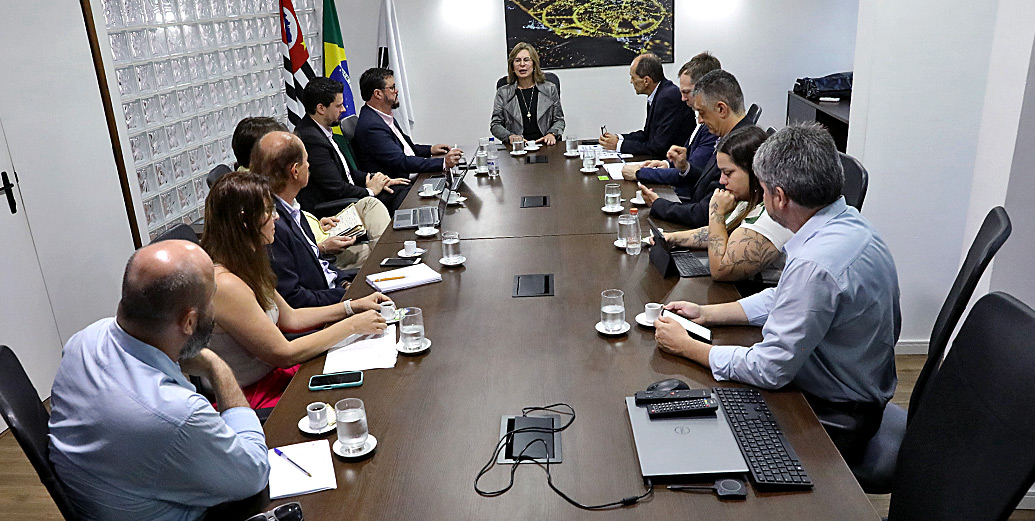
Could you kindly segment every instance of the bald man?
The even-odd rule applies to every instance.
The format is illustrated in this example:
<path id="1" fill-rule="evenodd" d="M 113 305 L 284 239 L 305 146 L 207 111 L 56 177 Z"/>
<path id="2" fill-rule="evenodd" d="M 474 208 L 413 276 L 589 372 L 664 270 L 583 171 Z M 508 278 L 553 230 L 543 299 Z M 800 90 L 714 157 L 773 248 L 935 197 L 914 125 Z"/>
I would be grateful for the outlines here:
<path id="1" fill-rule="evenodd" d="M 229 367 L 206 346 L 214 325 L 212 302 L 215 286 L 212 260 L 199 246 L 185 241 L 163 241 L 138 250 L 130 259 L 124 272 L 122 295 L 116 317 L 99 320 L 73 336 L 65 346 L 52 391 L 49 457 L 75 508 L 83 519 L 199 520 L 211 506 L 252 497 L 266 489 L 269 467 L 264 435 L 256 414 L 248 405 Z M 217 412 L 181 372 L 205 376 L 213 387 L 219 407 Z"/>

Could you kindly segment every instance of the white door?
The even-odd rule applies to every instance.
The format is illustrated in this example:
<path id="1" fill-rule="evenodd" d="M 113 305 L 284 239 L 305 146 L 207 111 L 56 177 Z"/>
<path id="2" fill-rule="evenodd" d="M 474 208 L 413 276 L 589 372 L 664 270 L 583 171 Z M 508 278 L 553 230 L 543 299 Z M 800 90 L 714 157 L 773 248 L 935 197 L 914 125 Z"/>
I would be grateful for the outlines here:
<path id="1" fill-rule="evenodd" d="M 28 214 L 22 200 L 3 127 L 2 114 L 0 114 L 0 171 L 5 173 L 10 183 L 0 196 L 0 345 L 7 345 L 15 352 L 42 399 L 49 397 L 52 383 L 60 358 L 62 345 L 30 229 Z M 8 197 L 10 193 L 16 206 L 15 211 L 11 210 Z M 40 218 L 38 226 L 46 226 L 48 221 Z M 0 432 L 8 426 L 0 419 Z M 75 262 L 71 255 L 68 262 Z"/>

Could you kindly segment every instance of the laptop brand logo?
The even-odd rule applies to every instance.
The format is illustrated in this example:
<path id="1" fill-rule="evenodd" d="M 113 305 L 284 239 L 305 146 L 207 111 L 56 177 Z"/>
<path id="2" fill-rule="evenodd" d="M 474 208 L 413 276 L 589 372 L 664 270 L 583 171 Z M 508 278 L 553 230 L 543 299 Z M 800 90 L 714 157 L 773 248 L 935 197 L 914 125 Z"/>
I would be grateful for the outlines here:
<path id="1" fill-rule="evenodd" d="M 688 427 L 684 426 L 679 426 L 674 429 L 674 432 L 681 435 L 685 435 L 689 434 L 692 430 Z"/>

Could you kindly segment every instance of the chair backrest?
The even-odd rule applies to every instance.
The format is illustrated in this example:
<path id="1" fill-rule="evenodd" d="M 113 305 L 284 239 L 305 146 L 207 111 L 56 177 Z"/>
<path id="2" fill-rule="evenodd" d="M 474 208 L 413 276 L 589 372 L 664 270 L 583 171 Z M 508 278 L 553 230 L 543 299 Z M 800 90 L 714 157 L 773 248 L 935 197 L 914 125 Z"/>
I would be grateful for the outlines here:
<path id="1" fill-rule="evenodd" d="M 936 319 L 930 338 L 928 357 L 919 375 L 910 398 L 909 411 L 918 407 L 928 381 L 938 369 L 949 339 L 973 294 L 977 284 L 988 264 L 1010 235 L 1012 228 L 1009 217 L 1003 207 L 995 207 L 986 216 L 969 250 L 957 276 Z"/>
<path id="2" fill-rule="evenodd" d="M 66 520 L 76 520 L 78 517 L 49 461 L 48 431 L 49 414 L 42 404 L 34 387 L 15 354 L 8 346 L 0 345 L 0 414 L 10 427 L 11 431 Z"/>
<path id="3" fill-rule="evenodd" d="M 852 206 L 861 212 L 862 207 L 868 186 L 868 174 L 864 167 L 857 159 L 842 152 L 838 152 L 840 157 L 844 172 L 844 183 L 842 192 L 848 205 Z"/>
<path id="4" fill-rule="evenodd" d="M 354 116 L 345 118 L 340 121 L 340 128 L 344 137 L 350 142 L 354 139 L 356 127 L 358 123 L 358 116 Z"/>
<path id="5" fill-rule="evenodd" d="M 152 241 L 151 244 L 166 240 L 178 239 L 179 240 L 186 240 L 200 245 L 200 240 L 197 233 L 190 225 L 186 224 L 180 223 L 167 230 L 161 234 Z"/>
<path id="6" fill-rule="evenodd" d="M 224 175 L 232 171 L 231 167 L 225 164 L 218 164 L 208 173 L 206 178 L 206 182 L 209 188 L 212 188 L 217 181 Z"/>
<path id="7" fill-rule="evenodd" d="M 550 82 L 554 84 L 558 91 L 558 96 L 560 96 L 561 89 L 559 77 L 555 73 L 549 72 L 544 72 L 545 80 Z M 508 80 L 508 76 L 503 76 L 497 81 L 496 88 L 497 90 L 506 84 Z"/>
<path id="8" fill-rule="evenodd" d="M 749 108 L 745 116 L 745 120 L 746 119 L 752 124 L 757 124 L 757 123 L 762 111 L 760 107 L 756 104 L 752 104 Z"/>
<path id="9" fill-rule="evenodd" d="M 1003 293 L 990 293 L 977 302 L 966 319 L 940 369 L 929 382 L 929 392 L 918 409 L 909 411 L 912 417 L 899 452 L 890 505 L 889 520 L 937 519 L 942 521 L 1006 520 L 1035 480 L 1035 415 L 1031 414 L 1031 398 L 1035 393 L 1035 350 L 1032 345 L 1035 338 L 1035 311 L 1011 296 Z"/>
<path id="10" fill-rule="evenodd" d="M 777 131 L 774 127 L 769 127 L 766 129 L 766 133 L 767 137 L 774 135 Z"/>

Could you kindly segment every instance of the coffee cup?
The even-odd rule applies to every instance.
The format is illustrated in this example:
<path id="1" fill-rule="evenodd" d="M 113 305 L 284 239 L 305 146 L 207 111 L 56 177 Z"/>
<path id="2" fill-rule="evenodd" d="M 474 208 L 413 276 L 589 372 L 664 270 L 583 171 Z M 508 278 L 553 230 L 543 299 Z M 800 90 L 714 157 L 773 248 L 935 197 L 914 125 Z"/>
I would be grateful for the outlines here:
<path id="1" fill-rule="evenodd" d="M 643 199 L 643 195 L 642 190 L 637 190 L 635 194 L 635 199 L 639 201 L 642 201 Z"/>
<path id="2" fill-rule="evenodd" d="M 416 254 L 417 250 L 416 241 L 404 241 L 404 250 L 405 254 L 411 256 Z"/>
<path id="3" fill-rule="evenodd" d="M 310 428 L 313 430 L 319 430 L 325 428 L 328 424 L 328 405 L 323 402 L 313 402 L 306 407 Z"/>
<path id="4" fill-rule="evenodd" d="M 380 312 L 382 316 L 385 320 L 393 320 L 396 314 L 396 310 L 394 302 L 382 302 L 380 305 Z"/>
<path id="5" fill-rule="evenodd" d="M 659 318 L 662 310 L 662 304 L 656 303 L 645 303 L 644 313 L 646 321 L 653 323 L 655 321 Z"/>
<path id="6" fill-rule="evenodd" d="M 433 184 L 429 183 L 424 183 L 422 189 L 422 193 L 428 194 L 433 193 Z"/>

